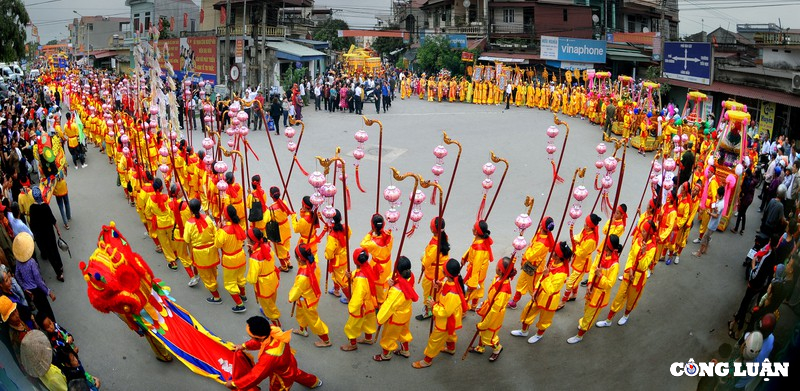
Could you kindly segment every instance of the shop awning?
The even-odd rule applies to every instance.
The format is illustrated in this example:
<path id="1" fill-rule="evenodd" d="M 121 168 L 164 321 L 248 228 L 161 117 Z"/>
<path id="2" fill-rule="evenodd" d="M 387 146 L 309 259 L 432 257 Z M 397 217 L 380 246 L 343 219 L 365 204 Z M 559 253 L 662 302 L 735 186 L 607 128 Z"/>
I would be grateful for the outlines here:
<path id="1" fill-rule="evenodd" d="M 607 58 L 611 60 L 617 61 L 636 62 L 652 62 L 651 58 L 645 55 L 638 51 L 634 50 L 616 49 L 608 48 L 606 51 Z"/>
<path id="2" fill-rule="evenodd" d="M 528 53 L 489 52 L 488 52 L 483 52 L 478 59 L 480 61 L 489 61 L 510 63 L 523 64 L 529 64 L 531 60 L 540 60 L 541 58 L 538 54 Z"/>
<path id="3" fill-rule="evenodd" d="M 477 59 L 480 61 L 491 61 L 495 62 L 512 63 L 517 63 L 521 64 L 526 62 L 526 60 L 524 59 L 513 58 L 505 57 L 483 56 L 482 56 Z"/>
<path id="4" fill-rule="evenodd" d="M 324 53 L 299 44 L 287 41 L 277 41 L 273 42 L 268 42 L 267 46 L 271 49 L 276 51 L 276 58 L 290 61 L 305 62 L 319 60 L 323 60 L 327 58 L 326 54 Z"/>
<path id="5" fill-rule="evenodd" d="M 735 97 L 743 97 L 795 107 L 800 108 L 800 96 L 766 89 L 715 81 L 709 86 L 679 80 L 664 78 L 660 78 L 659 81 L 665 83 L 676 86 L 702 91 L 709 91 L 723 93 Z"/>

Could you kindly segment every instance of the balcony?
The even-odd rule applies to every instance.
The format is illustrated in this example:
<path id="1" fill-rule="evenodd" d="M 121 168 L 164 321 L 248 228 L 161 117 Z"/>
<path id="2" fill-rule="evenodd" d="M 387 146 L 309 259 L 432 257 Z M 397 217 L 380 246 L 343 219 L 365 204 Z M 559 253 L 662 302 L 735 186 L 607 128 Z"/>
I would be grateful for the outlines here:
<path id="1" fill-rule="evenodd" d="M 515 24 L 491 24 L 490 34 L 505 35 L 534 35 L 534 26 L 531 24 L 527 25 Z"/>
<path id="2" fill-rule="evenodd" d="M 444 33 L 449 34 L 463 34 L 467 36 L 467 39 L 479 39 L 485 37 L 487 30 L 485 26 L 481 25 L 477 26 L 467 26 L 457 27 L 455 26 L 441 27 Z"/>
<path id="3" fill-rule="evenodd" d="M 283 37 L 285 34 L 285 28 L 283 27 L 254 25 L 250 24 L 244 26 L 240 25 L 232 26 L 230 28 L 230 36 L 240 36 L 245 35 L 250 36 L 254 35 L 258 37 L 263 35 L 267 37 Z M 226 35 L 226 26 L 220 26 L 216 28 L 216 35 L 221 37 Z M 243 27 L 245 28 L 243 32 Z"/>

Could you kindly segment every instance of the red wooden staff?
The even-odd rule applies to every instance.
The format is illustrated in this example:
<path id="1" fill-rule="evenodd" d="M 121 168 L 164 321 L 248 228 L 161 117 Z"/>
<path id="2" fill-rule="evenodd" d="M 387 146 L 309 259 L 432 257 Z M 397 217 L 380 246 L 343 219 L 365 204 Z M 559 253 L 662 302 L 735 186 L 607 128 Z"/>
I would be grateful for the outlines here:
<path id="1" fill-rule="evenodd" d="M 288 181 L 285 180 L 282 171 L 269 130 L 268 129 L 268 124 L 266 120 L 266 116 L 261 115 L 261 119 L 267 131 L 266 130 L 267 137 L 277 170 L 283 187 L 283 194 L 289 204 L 290 209 L 294 210 L 291 199 L 288 195 Z M 259 106 L 263 113 L 263 107 L 259 101 L 255 101 Z"/>
<path id="2" fill-rule="evenodd" d="M 554 125 L 564 125 L 566 129 L 565 139 L 562 145 L 560 154 L 557 165 L 551 159 L 551 164 L 553 167 L 553 177 L 548 195 L 546 199 L 545 204 L 536 227 L 537 231 L 541 224 L 542 220 L 543 220 L 552 195 L 554 187 L 557 182 L 562 182 L 563 180 L 558 175 L 563 158 L 570 131 L 569 125 L 567 123 L 560 120 L 557 115 L 554 114 Z"/>
<path id="3" fill-rule="evenodd" d="M 457 141 L 448 137 L 447 133 L 443 131 L 443 143 L 450 145 L 454 144 L 458 147 L 458 151 L 451 178 L 448 187 L 447 192 L 444 198 L 444 204 L 442 208 L 442 214 L 446 208 L 454 181 L 462 152 L 462 148 L 461 144 Z"/>
<path id="4" fill-rule="evenodd" d="M 341 162 L 342 178 L 342 187 L 346 189 L 346 170 L 344 161 L 338 154 L 331 158 L 323 158 L 319 156 L 316 157 L 319 163 L 324 169 L 323 173 L 326 175 L 330 172 L 330 167 L 333 163 L 335 169 L 337 166 L 336 162 Z M 349 201 L 347 192 L 345 190 L 343 197 L 343 211 L 344 217 L 345 235 L 348 234 L 349 225 L 347 205 Z M 352 286 L 352 280 L 350 262 L 350 253 L 349 236 L 346 242 L 346 250 L 348 286 Z"/>
<path id="5" fill-rule="evenodd" d="M 295 149 L 293 152 L 293 156 L 288 173 L 286 179 L 286 184 L 287 186 L 290 182 L 295 163 L 301 171 L 306 177 L 308 174 L 302 167 L 297 159 L 297 155 L 303 138 L 304 133 L 305 125 L 302 121 L 298 120 L 291 116 L 289 119 L 291 125 L 301 124 L 301 129 Z M 283 194 L 283 199 L 287 199 L 288 197 L 285 191 Z"/>
<path id="6" fill-rule="evenodd" d="M 377 175 L 376 194 L 376 198 L 375 213 L 378 214 L 381 194 L 381 188 L 380 181 L 381 183 L 382 158 L 382 154 L 383 126 L 381 121 L 373 119 L 369 119 L 365 116 L 361 116 L 366 126 L 371 126 L 378 123 L 379 129 L 379 148 L 378 152 Z"/>
<path id="7" fill-rule="evenodd" d="M 508 279 L 509 275 L 515 264 L 517 251 L 516 250 L 510 255 L 511 261 L 508 268 L 504 272 L 501 278 L 500 287 Z M 462 361 L 465 360 L 468 355 L 480 332 L 480 330 L 476 330 L 467 348 L 462 356 Z M 534 198 L 530 196 L 527 196 L 524 204 L 527 208 L 527 215 L 529 216 L 534 205 Z M 488 304 L 486 302 L 482 305 L 489 305 L 488 309 L 491 309 L 495 303 L 500 290 L 497 289 Z M 520 230 L 520 236 L 524 235 L 524 230 Z M 485 319 L 485 314 L 481 320 Z"/>
<path id="8" fill-rule="evenodd" d="M 496 156 L 493 151 L 490 151 L 490 158 L 492 162 L 497 163 L 504 162 L 505 167 L 499 183 L 496 190 L 491 202 L 489 208 L 486 212 L 485 216 L 483 216 L 483 220 L 487 220 L 491 212 L 496 201 L 498 195 L 501 189 L 509 169 L 509 164 L 507 160 Z M 480 207 L 478 215 L 478 220 L 481 220 L 481 216 L 482 207 Z M 484 205 L 483 201 L 486 199 L 486 195 L 484 195 L 481 205 Z"/>

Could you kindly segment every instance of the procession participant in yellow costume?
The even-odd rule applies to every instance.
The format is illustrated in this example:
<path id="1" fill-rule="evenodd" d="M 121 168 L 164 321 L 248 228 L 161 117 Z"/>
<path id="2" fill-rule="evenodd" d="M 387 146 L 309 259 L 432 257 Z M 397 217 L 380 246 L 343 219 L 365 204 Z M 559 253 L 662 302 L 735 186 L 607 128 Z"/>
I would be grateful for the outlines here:
<path id="1" fill-rule="evenodd" d="M 351 294 L 348 305 L 349 316 L 344 328 L 344 332 L 349 342 L 339 348 L 343 351 L 353 351 L 357 349 L 357 343 L 370 345 L 374 343 L 373 335 L 377 331 L 376 308 L 377 304 L 376 295 L 376 276 L 373 269 L 369 264 L 369 254 L 364 248 L 357 248 L 353 254 L 353 260 L 357 269 L 352 272 Z M 359 338 L 363 332 L 365 338 Z"/>
<path id="2" fill-rule="evenodd" d="M 320 319 L 317 308 L 321 294 L 318 277 L 318 271 L 313 253 L 302 243 L 295 248 L 295 256 L 299 266 L 293 285 L 289 293 L 289 303 L 296 303 L 296 318 L 299 326 L 299 330 L 292 330 L 293 333 L 306 337 L 309 335 L 308 330 L 319 336 L 320 340 L 314 343 L 316 347 L 328 347 L 332 346 L 328 336 L 328 326 Z"/>
<path id="3" fill-rule="evenodd" d="M 413 363 L 412 366 L 417 369 L 429 367 L 436 356 L 443 351 L 451 355 L 455 354 L 455 348 L 457 340 L 456 331 L 462 327 L 462 317 L 467 308 L 463 290 L 463 281 L 459 273 L 461 268 L 460 263 L 454 259 L 450 259 L 444 268 L 445 274 L 445 280 L 438 299 L 426 298 L 426 306 L 433 308 L 434 324 L 434 330 L 430 335 L 424 353 L 424 359 Z"/>
<path id="4" fill-rule="evenodd" d="M 393 242 L 393 237 L 391 231 L 384 230 L 384 220 L 381 214 L 374 214 L 371 219 L 371 232 L 365 235 L 360 244 L 360 246 L 368 252 L 371 257 L 371 266 L 375 269 L 376 279 L 376 294 L 377 302 L 379 306 L 385 301 L 387 291 L 389 287 L 387 282 L 392 272 L 391 257 Z"/>
<path id="5" fill-rule="evenodd" d="M 217 267 L 220 263 L 218 250 L 214 247 L 216 228 L 210 217 L 200 213 L 201 207 L 200 201 L 196 199 L 189 200 L 189 208 L 193 217 L 188 220 L 184 228 L 184 242 L 189 246 L 194 264 L 198 271 L 199 277 L 212 296 L 205 300 L 212 304 L 221 304 L 222 302 L 217 289 Z"/>
<path id="6" fill-rule="evenodd" d="M 189 254 L 187 245 L 183 238 L 186 224 L 191 217 L 191 213 L 188 207 L 188 203 L 180 198 L 180 188 L 174 183 L 170 186 L 168 207 L 173 216 L 175 225 L 172 231 L 172 246 L 176 257 L 181 263 L 190 279 L 188 283 L 190 287 L 196 286 L 200 280 L 196 270 L 193 265 L 192 259 Z"/>
<path id="7" fill-rule="evenodd" d="M 655 261 L 656 251 L 656 244 L 653 238 L 656 232 L 656 228 L 653 221 L 646 221 L 645 228 L 638 237 L 634 238 L 633 242 L 623 274 L 623 281 L 612 303 L 608 314 L 606 320 L 600 321 L 596 323 L 597 327 L 607 327 L 611 325 L 611 321 L 616 313 L 625 306 L 624 316 L 618 320 L 618 325 L 625 325 L 630 314 L 636 307 L 641 296 L 642 292 L 647 280 L 647 273 L 650 266 Z"/>
<path id="8" fill-rule="evenodd" d="M 474 92 L 475 93 L 474 87 L 475 83 L 473 82 L 468 82 L 464 81 L 466 82 L 466 86 L 464 90 L 466 94 L 466 98 L 465 99 L 466 103 L 472 103 L 475 98 Z"/>
<path id="9" fill-rule="evenodd" d="M 292 223 L 293 231 L 299 235 L 298 243 L 306 244 L 316 257 L 319 242 L 326 232 L 324 231 L 318 237 L 317 231 L 320 226 L 319 218 L 313 210 L 313 204 L 311 203 L 310 196 L 303 196 L 301 204 L 301 208 L 298 214 L 294 215 L 292 219 Z"/>
<path id="10" fill-rule="evenodd" d="M 698 245 L 705 234 L 711 216 L 710 215 L 709 209 L 717 200 L 717 191 L 719 187 L 715 177 L 716 167 L 712 165 L 706 169 L 703 180 L 704 190 L 701 196 L 699 208 L 700 213 L 699 222 L 699 237 L 692 242 Z"/>
<path id="11" fill-rule="evenodd" d="M 491 299 L 484 301 L 482 305 L 476 312 L 483 318 L 476 326 L 480 336 L 479 342 L 477 346 L 471 347 L 469 351 L 480 354 L 485 353 L 485 347 L 492 347 L 492 353 L 489 358 L 490 363 L 496 361 L 499 357 L 503 349 L 499 339 L 498 332 L 502 326 L 507 307 L 506 304 L 511 296 L 511 286 L 510 281 L 517 275 L 517 270 L 513 268 L 512 262 L 509 257 L 504 257 L 497 263 L 496 272 L 496 276 L 493 281 L 488 294 Z"/>
<path id="12" fill-rule="evenodd" d="M 484 284 L 489 263 L 493 261 L 492 245 L 493 241 L 490 237 L 490 232 L 488 229 L 488 225 L 485 221 L 481 220 L 474 224 L 473 231 L 474 238 L 470 247 L 461 258 L 462 266 L 467 263 L 467 270 L 465 279 L 465 283 L 467 288 L 466 297 L 470 310 L 474 311 L 480 298 L 484 297 Z"/>
<path id="13" fill-rule="evenodd" d="M 434 287 L 436 283 L 444 278 L 443 268 L 449 259 L 450 246 L 446 232 L 444 231 L 445 225 L 445 221 L 438 217 L 431 219 L 430 228 L 432 237 L 425 249 L 421 261 L 421 273 L 423 276 L 420 282 L 423 289 L 423 298 L 437 298 L 433 296 Z M 414 318 L 421 321 L 432 317 L 431 307 L 425 306 L 422 313 Z M 437 295 L 441 293 L 437 291 Z M 438 281 L 436 279 L 438 274 Z"/>
<path id="14" fill-rule="evenodd" d="M 678 214 L 675 228 L 678 232 L 675 238 L 674 262 L 678 264 L 680 260 L 680 256 L 687 243 L 694 219 L 697 213 L 699 205 L 700 192 L 702 185 L 701 181 L 697 180 L 690 190 L 688 190 L 689 186 L 689 181 L 685 182 L 681 187 L 681 193 L 679 197 L 677 211 Z"/>
<path id="15" fill-rule="evenodd" d="M 380 344 L 382 348 L 382 353 L 372 357 L 376 361 L 387 361 L 391 359 L 391 353 L 407 358 L 410 356 L 409 345 L 413 338 L 408 327 L 412 311 L 412 303 L 417 301 L 419 297 L 414 288 L 414 276 L 411 270 L 411 262 L 406 256 L 400 256 L 397 263 L 397 272 L 393 279 L 393 283 L 386 300 L 378 312 L 377 317 L 378 324 L 384 325 L 384 330 L 380 340 Z"/>
<path id="16" fill-rule="evenodd" d="M 239 224 L 240 220 L 234 206 L 229 205 L 224 209 L 225 219 L 225 225 L 216 231 L 215 238 L 215 247 L 222 252 L 223 282 L 224 289 L 230 294 L 235 304 L 237 304 L 231 310 L 236 313 L 244 312 L 246 309 L 243 302 L 247 300 L 245 291 L 246 258 L 243 248 L 246 234 Z"/>
<path id="17" fill-rule="evenodd" d="M 597 249 L 599 239 L 598 224 L 602 219 L 594 213 L 586 217 L 584 227 L 579 236 L 574 235 L 573 229 L 570 225 L 570 235 L 574 249 L 574 258 L 572 264 L 572 272 L 567 280 L 565 293 L 559 308 L 562 308 L 566 302 L 576 300 L 579 284 L 583 275 L 589 268 L 592 253 Z"/>
<path id="18" fill-rule="evenodd" d="M 619 268 L 619 255 L 622 250 L 622 246 L 619 242 L 619 238 L 615 235 L 609 235 L 605 242 L 606 250 L 602 254 L 598 262 L 594 262 L 589 270 L 590 284 L 587 290 L 585 307 L 583 316 L 578 323 L 578 334 L 566 340 L 569 344 L 573 344 L 581 342 L 585 334 L 594 324 L 602 308 L 608 305 L 611 290 L 615 284 Z"/>
<path id="19" fill-rule="evenodd" d="M 279 229 L 281 242 L 273 242 L 275 254 L 278 258 L 281 264 L 280 271 L 287 272 L 293 267 L 290 261 L 291 237 L 291 230 L 289 216 L 294 214 L 282 200 L 280 191 L 277 187 L 273 186 L 269 190 L 273 203 L 268 207 L 264 217 L 267 222 L 276 221 L 279 226 Z"/>
<path id="20" fill-rule="evenodd" d="M 351 235 L 351 231 L 349 227 L 345 227 L 342 223 L 342 213 L 337 209 L 332 219 L 332 224 L 329 232 L 324 254 L 328 263 L 327 272 L 331 274 L 334 284 L 328 293 L 340 298 L 340 302 L 347 304 L 347 297 L 341 295 L 340 289 L 348 293 L 349 282 L 346 275 L 348 258 L 347 260 L 346 245 Z"/>
<path id="21" fill-rule="evenodd" d="M 253 224 L 251 225 L 263 233 L 266 225 L 266 194 L 261 185 L 261 177 L 258 175 L 254 175 L 251 180 L 251 190 L 247 197 L 247 208 L 250 212 L 249 221 Z M 261 215 L 261 219 L 253 222 L 252 219 L 257 218 L 259 213 Z"/>
<path id="22" fill-rule="evenodd" d="M 253 285 L 255 290 L 256 299 L 264 316 L 270 320 L 276 326 L 281 327 L 280 317 L 281 313 L 276 305 L 277 291 L 279 286 L 280 278 L 279 270 L 275 265 L 272 253 L 268 243 L 262 231 L 256 228 L 250 228 L 247 233 L 248 240 L 247 245 L 250 254 L 249 261 L 249 265 L 246 278 L 247 282 Z"/>
<path id="23" fill-rule="evenodd" d="M 239 216 L 239 224 L 243 232 L 246 226 L 244 219 L 245 213 L 243 189 L 241 185 L 235 182 L 234 172 L 225 172 L 225 182 L 229 185 L 222 196 L 222 203 L 223 207 L 232 206 L 236 209 L 236 215 Z"/>
<path id="24" fill-rule="evenodd" d="M 535 292 L 539 278 L 544 270 L 546 258 L 552 249 L 555 243 L 553 238 L 552 231 L 555 227 L 554 220 L 550 217 L 545 217 L 526 251 L 523 256 L 523 262 L 521 268 L 523 272 L 518 280 L 514 297 L 508 304 L 510 308 L 515 309 L 523 294 L 532 294 Z"/>
<path id="25" fill-rule="evenodd" d="M 520 84 L 516 86 L 516 93 L 514 101 L 515 106 L 518 107 L 522 104 L 524 106 L 527 89 L 527 85 L 525 84 Z"/>
<path id="26" fill-rule="evenodd" d="M 526 97 L 525 101 L 528 108 L 532 108 L 535 107 L 537 91 L 537 89 L 532 82 L 529 84 L 527 84 L 526 93 Z"/>
<path id="27" fill-rule="evenodd" d="M 555 247 L 554 256 L 542 280 L 534 298 L 526 307 L 521 316 L 522 329 L 512 330 L 510 335 L 524 337 L 529 335 L 529 329 L 538 315 L 537 333 L 527 340 L 532 344 L 539 341 L 547 329 L 551 326 L 553 317 L 561 301 L 560 295 L 569 274 L 569 267 L 567 263 L 573 253 L 566 241 L 562 241 Z"/>

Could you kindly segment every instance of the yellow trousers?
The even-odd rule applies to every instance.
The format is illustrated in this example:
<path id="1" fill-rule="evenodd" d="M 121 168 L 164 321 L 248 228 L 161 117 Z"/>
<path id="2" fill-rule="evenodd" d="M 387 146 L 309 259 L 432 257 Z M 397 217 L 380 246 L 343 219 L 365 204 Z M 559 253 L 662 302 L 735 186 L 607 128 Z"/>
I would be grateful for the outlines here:
<path id="1" fill-rule="evenodd" d="M 244 287 L 246 283 L 245 274 L 246 270 L 246 266 L 244 265 L 237 268 L 231 269 L 223 267 L 223 287 L 230 295 L 246 295 L 244 289 L 239 289 Z"/>
<path id="2" fill-rule="evenodd" d="M 578 288 L 582 278 L 585 273 L 573 269 L 568 278 L 566 282 L 566 287 L 565 292 L 572 292 L 573 295 L 577 293 Z"/>
<path id="3" fill-rule="evenodd" d="M 523 325 L 523 329 L 527 329 L 533 323 L 537 316 L 539 318 L 536 326 L 538 330 L 544 331 L 551 326 L 555 311 L 546 310 L 531 302 L 530 302 L 522 312 L 520 320 Z"/>
<path id="4" fill-rule="evenodd" d="M 275 320 L 280 318 L 281 313 L 276 304 L 276 297 L 274 294 L 272 298 L 267 298 L 257 297 L 257 301 L 267 318 L 271 320 Z"/>
<path id="5" fill-rule="evenodd" d="M 349 287 L 349 283 L 348 283 L 346 266 L 343 265 L 332 269 L 331 277 L 336 285 L 338 285 L 341 289 L 345 289 Z"/>
<path id="6" fill-rule="evenodd" d="M 217 267 L 213 267 L 211 268 L 198 268 L 198 274 L 205 287 L 211 292 L 215 292 L 218 288 L 217 279 Z"/>
<path id="7" fill-rule="evenodd" d="M 625 305 L 625 314 L 632 312 L 636 307 L 643 290 L 646 283 L 646 279 L 643 283 L 642 288 L 638 290 L 634 287 L 630 285 L 630 282 L 624 279 L 619 288 L 611 305 L 611 311 L 615 313 L 619 312 L 622 308 L 623 304 Z M 646 278 L 645 275 L 640 278 Z"/>
<path id="8" fill-rule="evenodd" d="M 281 243 L 272 243 L 273 245 L 274 252 L 276 256 L 280 261 L 281 265 L 291 265 L 290 254 L 291 248 L 290 237 L 286 237 Z"/>
<path id="9" fill-rule="evenodd" d="M 350 315 L 344 327 L 344 333 L 348 339 L 354 339 L 358 337 L 363 333 L 368 334 L 375 334 L 377 330 L 377 322 L 375 313 L 374 311 L 363 315 L 362 317 L 358 318 L 351 316 Z"/>
<path id="10" fill-rule="evenodd" d="M 519 279 L 517 283 L 516 292 L 524 295 L 524 294 L 528 293 L 533 294 L 535 291 L 542 274 L 537 272 L 533 276 L 529 275 L 523 271 L 524 272 L 519 273 Z"/>
<path id="11" fill-rule="evenodd" d="M 700 224 L 699 229 L 699 234 L 702 235 L 706 233 L 707 227 L 708 224 L 711 216 L 710 215 L 706 210 L 702 210 L 698 212 L 700 216 L 699 220 Z"/>
<path id="12" fill-rule="evenodd" d="M 179 241 L 173 239 L 172 244 L 173 250 L 176 258 L 180 260 L 181 264 L 185 267 L 191 267 L 193 264 L 192 260 L 189 255 L 188 251 L 188 247 L 183 240 Z"/>
<path id="13" fill-rule="evenodd" d="M 499 336 L 497 335 L 497 331 L 491 331 L 493 330 L 483 330 L 479 332 L 480 338 L 480 345 L 487 346 L 495 348 L 499 345 Z"/>
<path id="14" fill-rule="evenodd" d="M 433 358 L 437 356 L 442 350 L 445 346 L 446 343 L 451 343 L 455 344 L 457 341 L 457 336 L 454 332 L 452 335 L 445 331 L 439 331 L 435 327 L 429 338 L 428 343 L 424 351 L 424 355 L 427 357 Z"/>
<path id="15" fill-rule="evenodd" d="M 154 234 L 160 244 L 164 255 L 168 263 L 176 260 L 175 250 L 173 249 L 172 232 L 171 233 L 172 228 L 168 228 L 164 229 L 155 229 L 151 234 L 151 238 Z"/>
<path id="16" fill-rule="evenodd" d="M 473 267 L 473 263 L 468 264 L 468 274 L 470 274 L 470 278 L 464 282 L 470 292 L 466 300 L 468 304 L 474 300 L 478 300 L 484 297 L 484 285 L 486 277 L 486 272 L 488 268 L 488 264 L 475 267 Z"/>
<path id="17" fill-rule="evenodd" d="M 413 337 L 410 331 L 408 322 L 402 325 L 398 325 L 387 322 L 383 327 L 383 333 L 380 340 L 380 344 L 382 348 L 390 352 L 395 351 L 398 347 L 398 343 L 405 343 L 413 341 Z"/>
<path id="18" fill-rule="evenodd" d="M 579 329 L 584 331 L 588 331 L 594 324 L 603 307 L 599 307 L 595 308 L 590 306 L 587 301 L 587 303 L 585 306 L 584 313 L 583 317 L 579 320 L 578 325 Z"/>
<path id="19" fill-rule="evenodd" d="M 296 308 L 296 318 L 299 326 L 304 329 L 306 328 L 316 335 L 323 335 L 328 334 L 328 326 L 320 319 L 316 305 L 313 307 L 308 307 L 298 304 Z"/>

